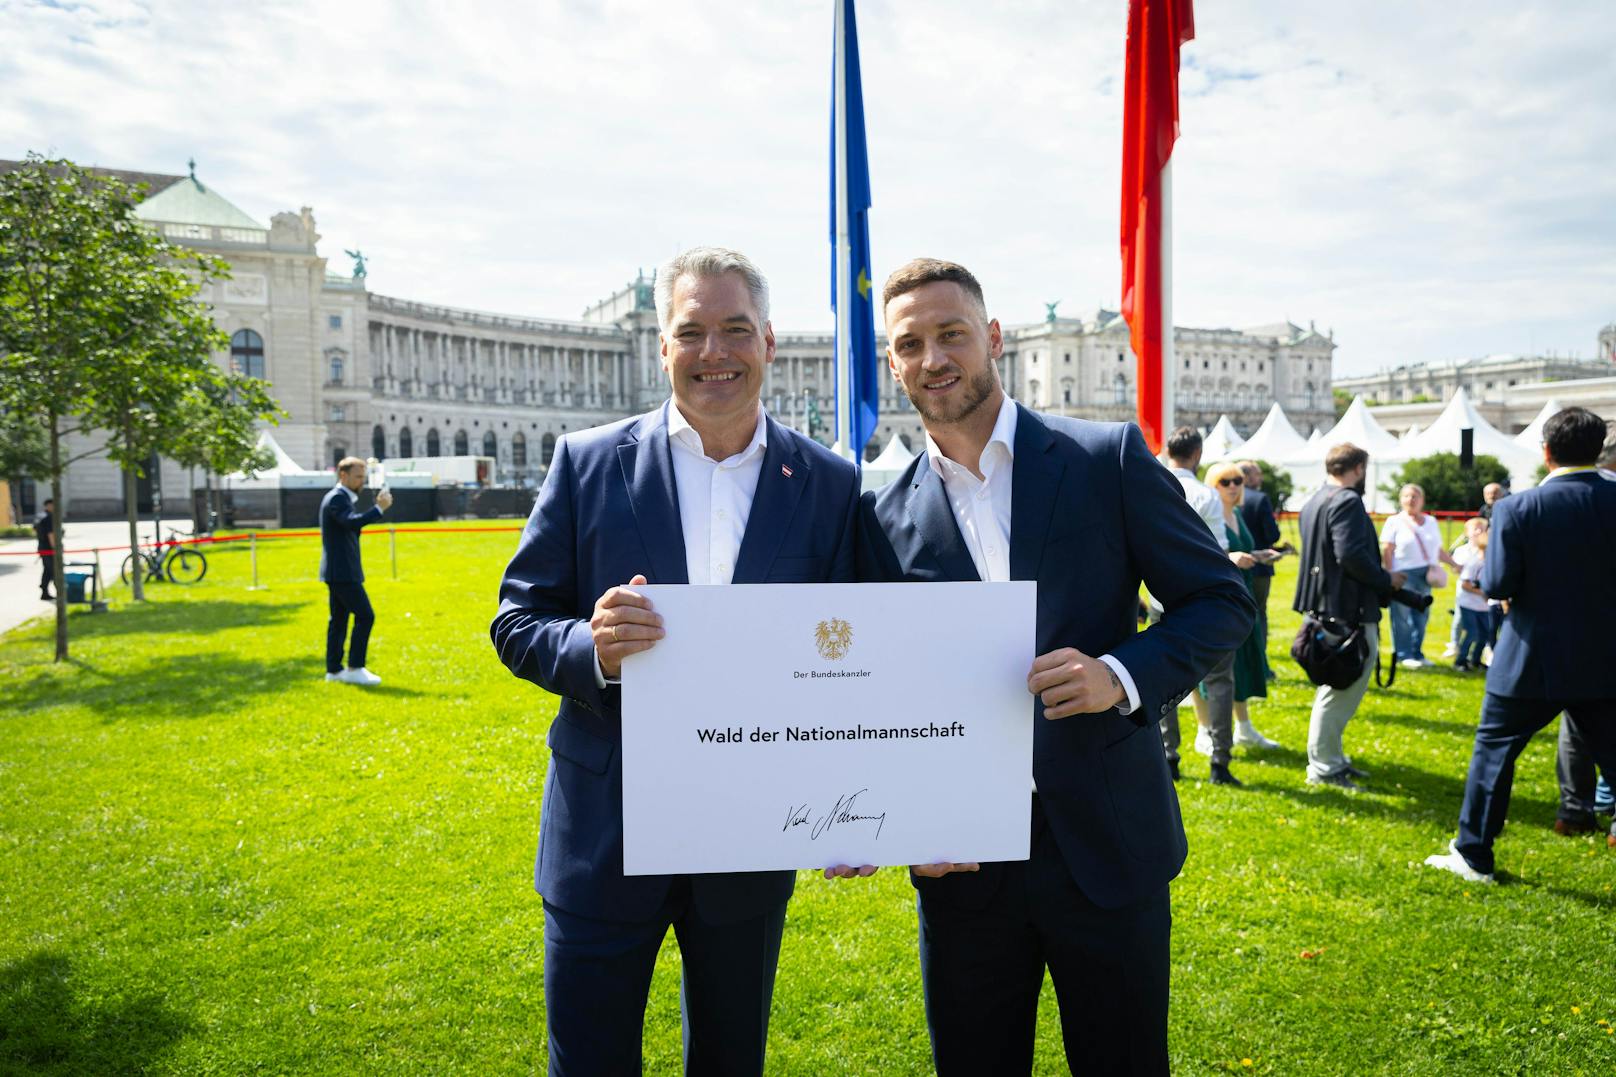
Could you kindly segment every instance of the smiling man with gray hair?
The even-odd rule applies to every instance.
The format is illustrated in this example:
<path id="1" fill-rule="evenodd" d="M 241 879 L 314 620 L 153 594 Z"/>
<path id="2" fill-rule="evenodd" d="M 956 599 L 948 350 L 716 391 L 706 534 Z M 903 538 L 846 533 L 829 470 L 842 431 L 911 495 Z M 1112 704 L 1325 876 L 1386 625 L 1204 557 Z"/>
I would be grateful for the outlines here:
<path id="1" fill-rule="evenodd" d="M 662 620 L 638 585 L 851 582 L 858 475 L 851 463 L 769 417 L 759 402 L 766 367 L 775 358 L 766 280 L 750 260 L 736 251 L 710 247 L 686 251 L 660 269 L 656 290 L 662 361 L 672 398 L 651 413 L 563 437 L 502 586 L 490 636 L 511 672 L 562 698 L 547 738 L 551 753 L 543 796 L 535 884 L 544 901 L 544 970 L 550 1074 L 639 1074 L 641 1034 L 652 973 L 662 940 L 671 926 L 680 944 L 685 1068 L 688 1073 L 761 1074 L 777 958 L 794 872 L 629 877 L 624 874 L 619 676 L 624 657 L 651 648 L 663 635 Z M 712 626 L 714 647 L 746 625 Z"/>

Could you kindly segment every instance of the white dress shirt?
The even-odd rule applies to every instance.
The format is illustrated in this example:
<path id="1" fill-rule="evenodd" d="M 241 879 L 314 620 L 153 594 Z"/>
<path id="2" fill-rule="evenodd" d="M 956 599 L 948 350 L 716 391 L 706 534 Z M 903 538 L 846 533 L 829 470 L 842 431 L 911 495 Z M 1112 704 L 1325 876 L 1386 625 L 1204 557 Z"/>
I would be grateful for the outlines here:
<path id="1" fill-rule="evenodd" d="M 978 479 L 970 469 L 946 457 L 929 432 L 924 439 L 929 463 L 941 479 L 960 532 L 980 578 L 988 582 L 1010 581 L 1009 552 L 1011 530 L 1014 447 L 1018 411 L 1014 402 L 1004 397 L 990 438 L 979 457 L 978 468 L 984 478 Z M 1117 706 L 1118 713 L 1129 714 L 1140 705 L 1135 683 L 1123 665 L 1111 655 L 1098 658 L 1115 672 L 1126 694 L 1126 704 Z"/>
<path id="2" fill-rule="evenodd" d="M 707 456 L 700 436 L 670 399 L 668 406 L 668 432 L 689 584 L 730 584 L 761 474 L 766 447 L 767 426 L 763 407 L 759 404 L 753 438 L 744 450 L 719 462 Z M 597 653 L 597 684 L 601 687 L 618 680 L 604 678 Z"/>
<path id="3" fill-rule="evenodd" d="M 1217 492 L 1199 480 L 1193 470 L 1179 467 L 1171 467 L 1172 474 L 1179 479 L 1187 501 L 1208 526 L 1222 551 L 1228 553 L 1230 549 L 1221 499 Z"/>

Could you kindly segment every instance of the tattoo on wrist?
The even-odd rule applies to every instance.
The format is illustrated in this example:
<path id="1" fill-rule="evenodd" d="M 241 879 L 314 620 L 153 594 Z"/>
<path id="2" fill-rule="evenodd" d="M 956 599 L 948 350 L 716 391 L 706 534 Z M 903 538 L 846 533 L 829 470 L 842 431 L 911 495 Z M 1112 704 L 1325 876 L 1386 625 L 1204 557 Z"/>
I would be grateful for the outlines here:
<path id="1" fill-rule="evenodd" d="M 1126 700 L 1126 693 L 1116 673 L 1107 663 L 1105 667 L 1109 677 L 1112 687 L 1123 693 Z"/>

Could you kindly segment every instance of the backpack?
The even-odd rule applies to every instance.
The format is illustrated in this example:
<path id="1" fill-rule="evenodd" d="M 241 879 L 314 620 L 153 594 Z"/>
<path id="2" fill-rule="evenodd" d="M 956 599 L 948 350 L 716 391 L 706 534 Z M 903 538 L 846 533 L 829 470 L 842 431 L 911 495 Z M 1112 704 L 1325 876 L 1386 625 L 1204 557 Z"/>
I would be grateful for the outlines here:
<path id="1" fill-rule="evenodd" d="M 1329 618 L 1321 618 L 1313 613 L 1306 613 L 1291 646 L 1291 655 L 1313 683 L 1339 689 L 1346 689 L 1356 682 L 1363 673 L 1368 656 L 1368 643 L 1360 626 Z"/>

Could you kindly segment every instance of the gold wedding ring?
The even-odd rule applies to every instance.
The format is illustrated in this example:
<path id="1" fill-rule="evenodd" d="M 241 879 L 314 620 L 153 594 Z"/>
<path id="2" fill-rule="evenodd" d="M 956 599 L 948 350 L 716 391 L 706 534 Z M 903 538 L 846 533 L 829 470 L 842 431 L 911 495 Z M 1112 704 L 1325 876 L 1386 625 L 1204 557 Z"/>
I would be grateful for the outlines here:
<path id="1" fill-rule="evenodd" d="M 612 625 L 612 638 L 614 642 L 620 642 L 618 634 L 618 625 Z"/>

